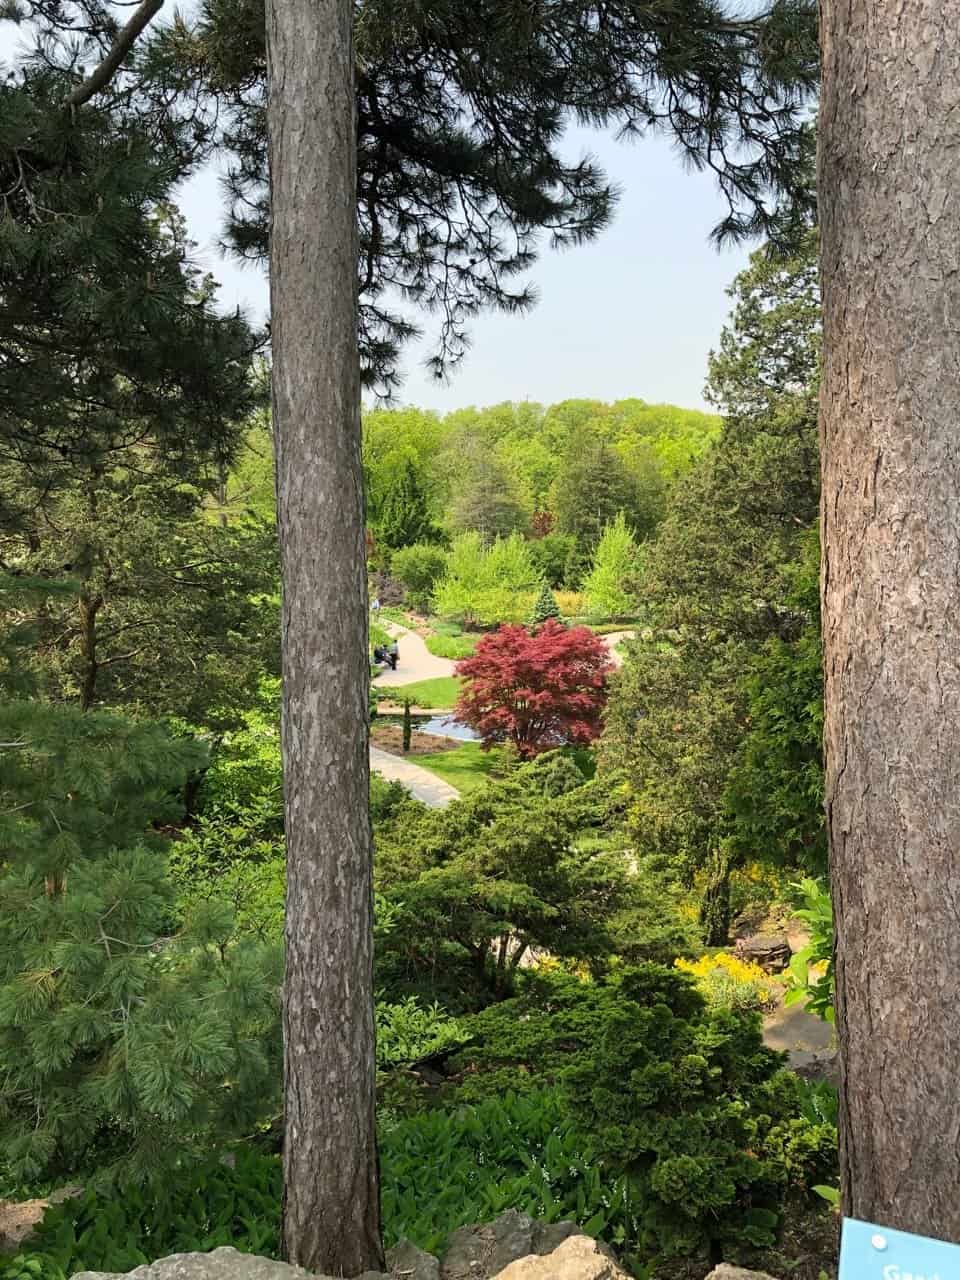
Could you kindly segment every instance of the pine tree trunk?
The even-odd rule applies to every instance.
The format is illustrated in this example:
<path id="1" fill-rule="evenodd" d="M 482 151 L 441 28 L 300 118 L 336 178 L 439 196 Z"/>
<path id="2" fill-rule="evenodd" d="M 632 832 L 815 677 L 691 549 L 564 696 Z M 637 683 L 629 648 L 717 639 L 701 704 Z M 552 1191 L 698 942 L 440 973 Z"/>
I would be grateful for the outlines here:
<path id="1" fill-rule="evenodd" d="M 368 797 L 367 611 L 360 442 L 356 299 L 355 134 L 352 35 L 353 5 L 347 0 L 271 0 L 267 7 L 272 224 L 271 259 L 274 426 L 283 585 L 283 743 L 287 856 L 286 973 L 283 1022 L 285 1063 L 284 1248 L 289 1261 L 336 1277 L 382 1269 L 375 1121 L 375 1058 L 372 981 L 372 851 Z"/>
<path id="2" fill-rule="evenodd" d="M 960 389 L 957 370 L 960 317 L 960 193 L 960 0 L 822 0 L 823 94 L 820 115 L 820 212 L 822 232 L 825 358 L 821 407 L 823 450 L 823 596 L 826 691 L 827 813 L 837 931 L 837 1005 L 842 1059 L 841 1160 L 845 1212 L 881 1224 L 960 1241 L 960 1017 L 957 992 L 960 963 Z"/>
<path id="3" fill-rule="evenodd" d="M 81 707 L 85 712 L 93 706 L 96 696 L 96 688 L 99 671 L 97 625 L 97 615 L 103 603 L 102 595 L 92 596 L 84 589 L 79 598 L 78 606 L 81 622 L 80 644 L 82 664 L 81 693 Z"/>

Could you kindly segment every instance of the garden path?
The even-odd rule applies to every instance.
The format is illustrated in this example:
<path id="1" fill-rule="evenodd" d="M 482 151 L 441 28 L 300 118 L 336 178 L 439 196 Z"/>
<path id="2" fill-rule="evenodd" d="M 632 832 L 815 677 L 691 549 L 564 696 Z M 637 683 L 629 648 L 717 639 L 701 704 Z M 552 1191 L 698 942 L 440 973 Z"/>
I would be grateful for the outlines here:
<path id="1" fill-rule="evenodd" d="M 460 798 L 460 792 L 437 775 L 403 758 L 370 746 L 370 767 L 388 780 L 400 782 L 415 798 L 431 808 L 443 808 Z"/>
<path id="2" fill-rule="evenodd" d="M 430 653 L 423 639 L 415 632 L 397 623 L 384 622 L 384 629 L 397 640 L 399 651 L 398 667 L 395 671 L 388 668 L 376 677 L 377 687 L 396 687 L 440 677 L 451 677 L 454 673 L 454 661 L 438 657 Z"/>
<path id="3" fill-rule="evenodd" d="M 624 662 L 624 656 L 622 652 L 617 650 L 616 646 L 622 641 L 633 638 L 637 633 L 633 630 L 625 630 L 611 633 L 602 637 L 605 644 L 616 667 L 621 667 Z"/>

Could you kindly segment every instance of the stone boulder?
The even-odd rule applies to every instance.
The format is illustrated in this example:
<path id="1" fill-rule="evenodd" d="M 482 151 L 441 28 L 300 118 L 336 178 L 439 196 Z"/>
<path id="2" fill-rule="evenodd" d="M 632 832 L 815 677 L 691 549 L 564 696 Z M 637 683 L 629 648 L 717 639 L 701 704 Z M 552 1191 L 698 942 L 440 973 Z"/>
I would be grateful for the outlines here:
<path id="1" fill-rule="evenodd" d="M 784 971 L 789 965 L 792 955 L 790 944 L 786 936 L 782 934 L 775 935 L 758 935 L 736 939 L 735 952 L 740 959 L 758 964 L 767 973 L 776 974 Z"/>
<path id="2" fill-rule="evenodd" d="M 82 1187 L 68 1186 L 53 1192 L 48 1198 L 14 1202 L 0 1200 L 0 1255 L 18 1252 L 29 1239 L 35 1228 L 41 1223 L 47 1208 L 82 1194 Z"/>
<path id="3" fill-rule="evenodd" d="M 567 1239 L 577 1234 L 576 1223 L 568 1222 L 545 1224 L 515 1210 L 508 1210 L 491 1223 L 462 1228 L 454 1232 L 449 1239 L 441 1261 L 441 1280 L 489 1280 L 498 1275 L 513 1262 L 534 1255 L 550 1254 Z"/>
<path id="4" fill-rule="evenodd" d="M 211 1251 L 175 1254 L 137 1268 L 127 1273 L 103 1273 L 90 1271 L 77 1273 L 72 1280 L 120 1280 L 124 1274 L 132 1280 L 317 1280 L 310 1273 L 301 1268 L 277 1261 L 242 1253 L 230 1247 L 221 1247 Z"/>
<path id="5" fill-rule="evenodd" d="M 572 1235 L 551 1252 L 541 1256 L 527 1256 L 512 1263 L 499 1273 L 496 1280 L 629 1280 L 629 1275 L 622 1270 L 606 1249 L 593 1239 L 580 1235 Z"/>
<path id="6" fill-rule="evenodd" d="M 440 1280 L 440 1265 L 437 1258 L 421 1249 L 410 1241 L 404 1239 L 386 1253 L 386 1262 L 389 1273 L 398 1280 Z"/>
<path id="7" fill-rule="evenodd" d="M 388 1275 L 370 1271 L 358 1280 L 630 1280 L 607 1247 L 578 1233 L 574 1223 L 547 1224 L 510 1210 L 491 1223 L 460 1229 L 452 1234 L 441 1262 L 405 1239 L 387 1253 Z M 79 1272 L 71 1280 L 328 1280 L 291 1265 L 223 1247 L 211 1251 L 175 1254 L 125 1273 Z M 768 1275 L 722 1264 L 706 1280 L 772 1280 Z"/>

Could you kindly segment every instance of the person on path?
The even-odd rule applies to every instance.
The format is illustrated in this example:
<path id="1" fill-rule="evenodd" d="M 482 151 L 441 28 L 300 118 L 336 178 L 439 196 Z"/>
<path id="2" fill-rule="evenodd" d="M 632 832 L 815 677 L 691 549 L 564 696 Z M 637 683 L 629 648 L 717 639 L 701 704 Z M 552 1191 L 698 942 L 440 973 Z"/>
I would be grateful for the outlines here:
<path id="1" fill-rule="evenodd" d="M 393 670 L 397 670 L 399 655 L 399 648 L 398 643 L 395 639 L 390 645 L 388 651 L 390 663 Z"/>

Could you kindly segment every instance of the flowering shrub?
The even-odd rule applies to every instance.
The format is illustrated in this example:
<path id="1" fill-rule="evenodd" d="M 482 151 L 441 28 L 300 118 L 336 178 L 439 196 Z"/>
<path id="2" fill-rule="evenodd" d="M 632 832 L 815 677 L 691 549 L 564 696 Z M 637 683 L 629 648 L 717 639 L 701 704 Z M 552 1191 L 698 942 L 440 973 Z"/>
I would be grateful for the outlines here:
<path id="1" fill-rule="evenodd" d="M 695 961 L 676 959 L 675 966 L 693 977 L 708 1006 L 740 1011 L 764 1009 L 774 1003 L 773 980 L 755 963 L 743 960 L 731 954 L 722 952 L 714 955 L 705 955 Z"/>

